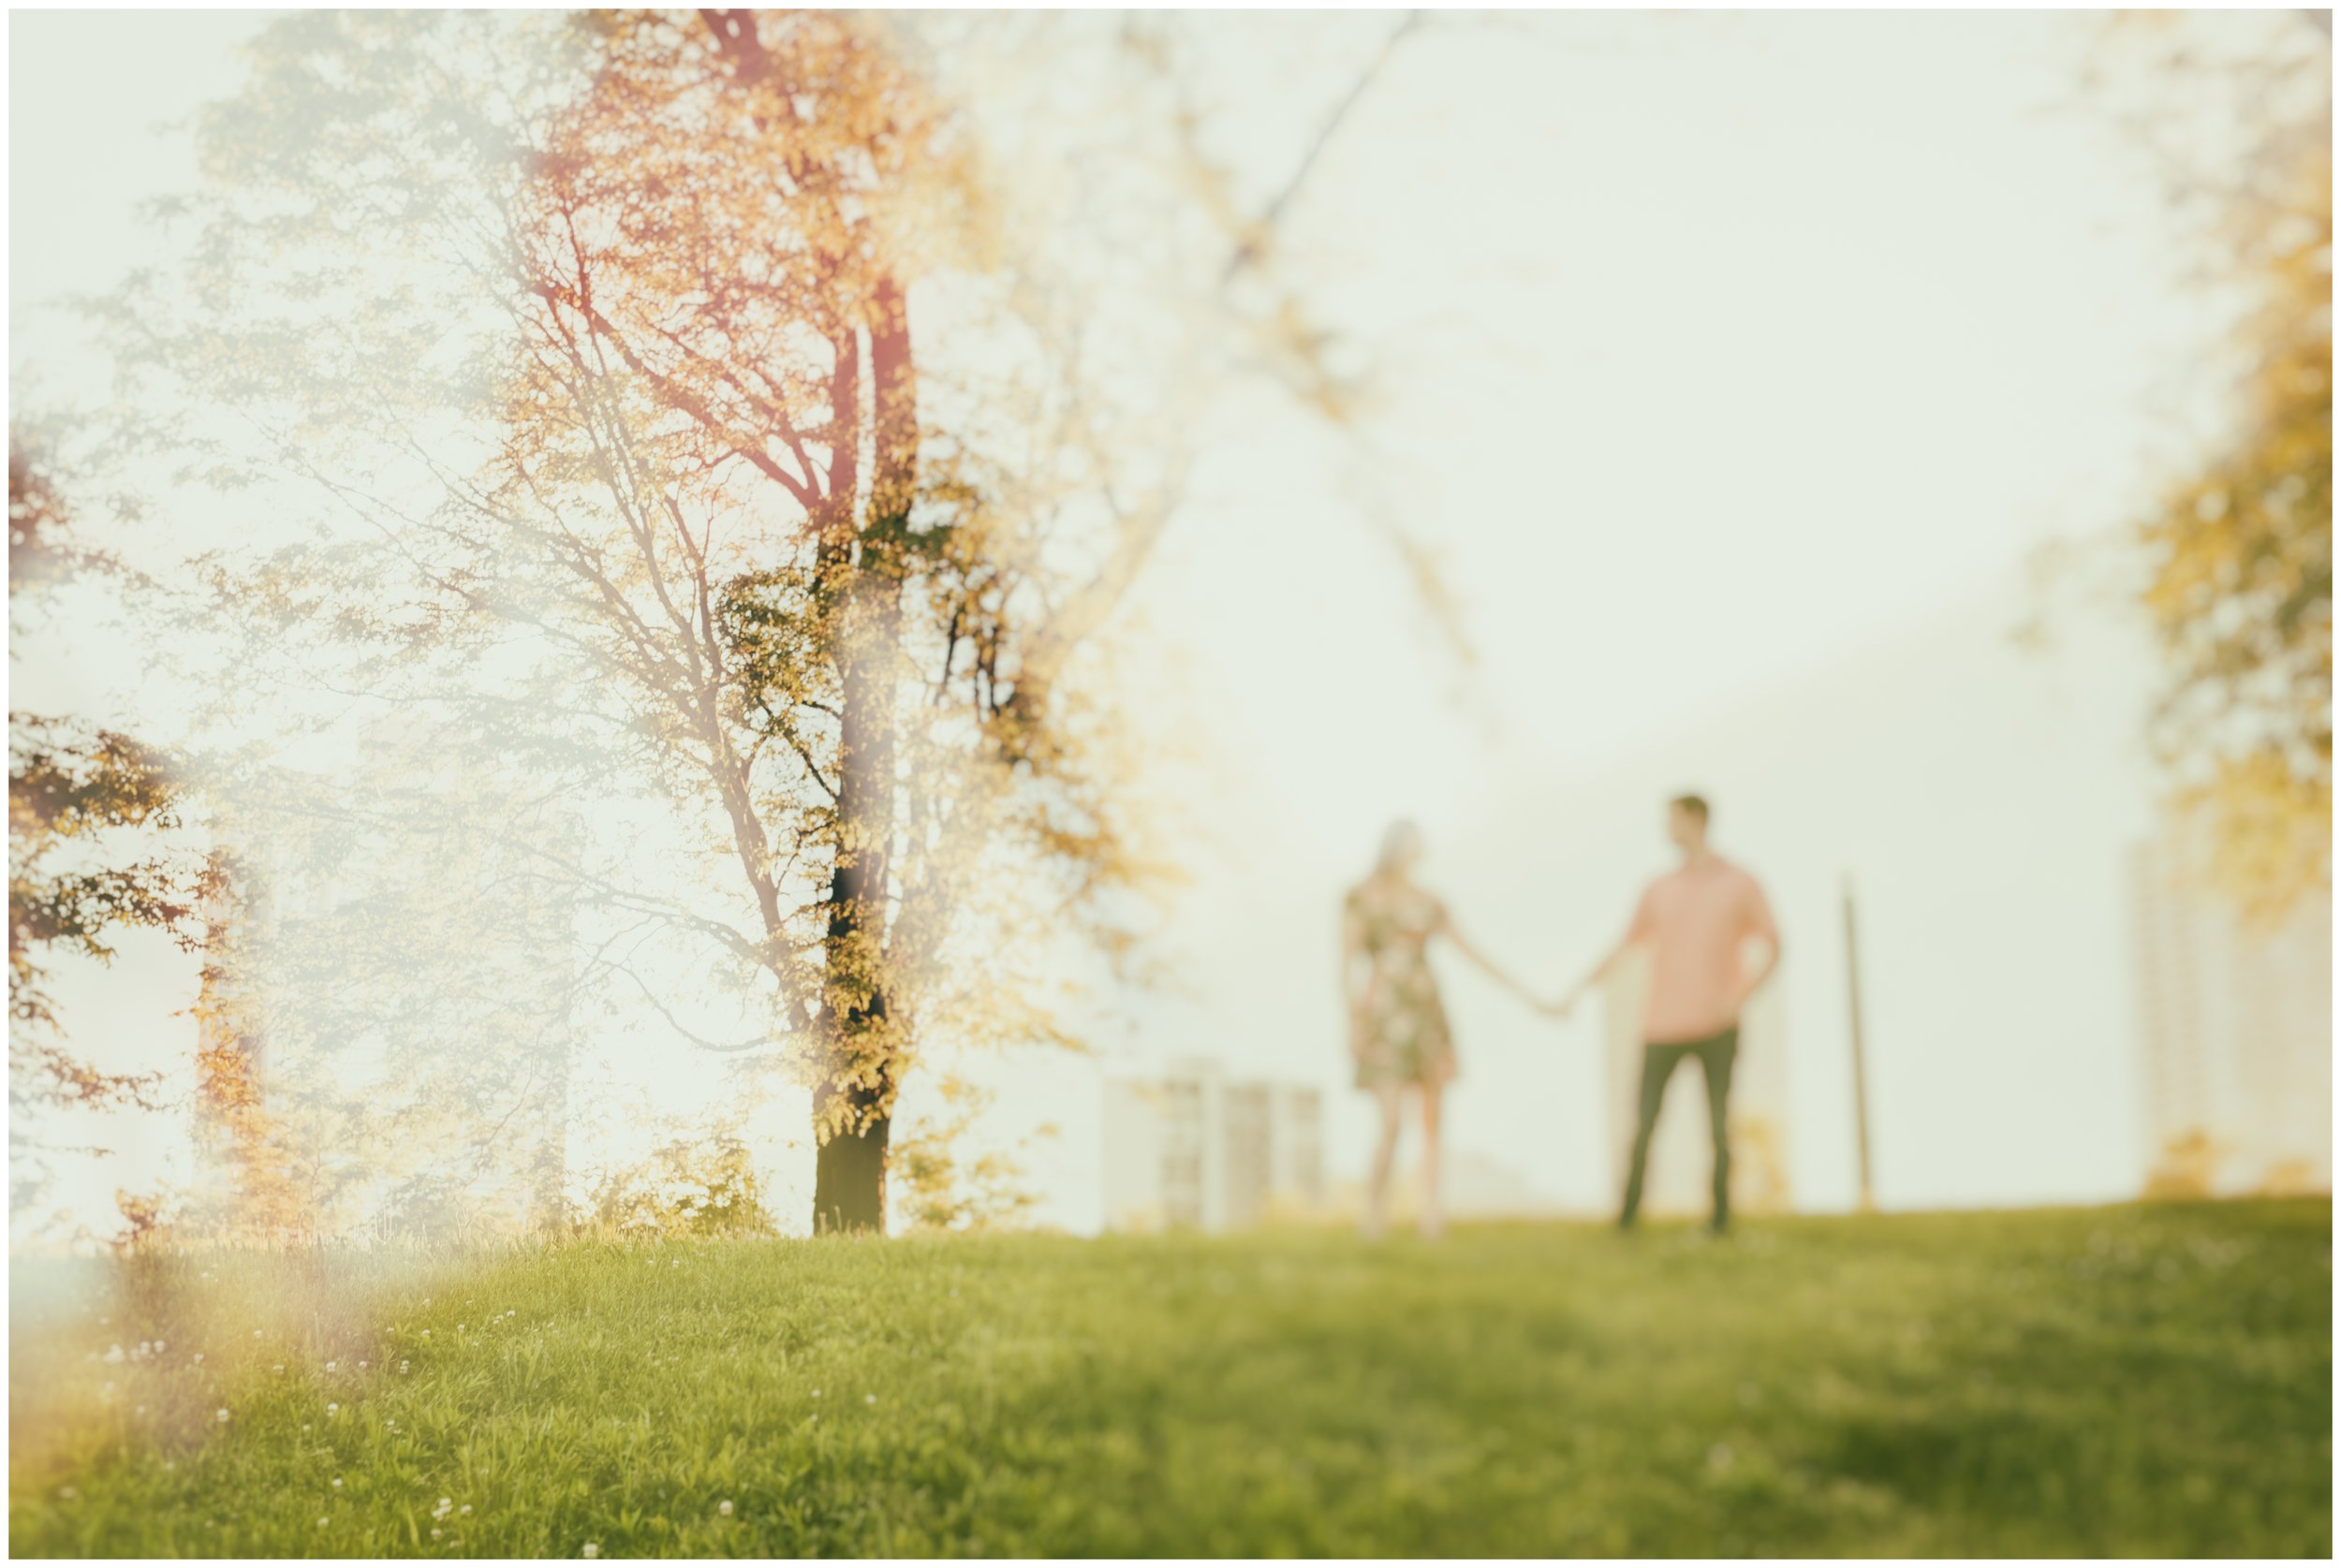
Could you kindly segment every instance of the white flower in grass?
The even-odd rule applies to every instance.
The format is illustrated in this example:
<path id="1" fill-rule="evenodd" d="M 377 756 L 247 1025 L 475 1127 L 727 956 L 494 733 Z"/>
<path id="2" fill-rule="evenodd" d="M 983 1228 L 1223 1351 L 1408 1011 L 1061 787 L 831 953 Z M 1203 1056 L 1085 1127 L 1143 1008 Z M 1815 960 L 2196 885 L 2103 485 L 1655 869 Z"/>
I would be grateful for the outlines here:
<path id="1" fill-rule="evenodd" d="M 61 1500 L 69 1502 L 78 1498 L 78 1488 L 71 1486 L 67 1486 L 61 1488 L 58 1494 Z"/>
<path id="2" fill-rule="evenodd" d="M 102 1358 L 106 1364 L 113 1365 L 122 1363 L 125 1358 L 125 1354 L 121 1345 L 117 1344 L 112 1345 Z"/>
<path id="3" fill-rule="evenodd" d="M 272 1369 L 272 1372 L 280 1374 L 284 1371 L 284 1368 L 282 1364 L 274 1364 Z"/>
<path id="4" fill-rule="evenodd" d="M 221 1424 L 228 1423 L 231 1418 L 229 1410 L 226 1408 L 221 1408 L 216 1411 L 216 1421 Z"/>
<path id="5" fill-rule="evenodd" d="M 588 1542 L 582 1546 L 582 1557 L 589 1560 L 597 1558 L 599 1553 L 598 1544 Z"/>
<path id="6" fill-rule="evenodd" d="M 865 1404 L 874 1406 L 877 1401 L 875 1394 L 865 1395 Z"/>
<path id="7" fill-rule="evenodd" d="M 339 1364 L 335 1361 L 329 1361 L 324 1365 L 324 1370 L 330 1373 L 336 1371 Z"/>
<path id="8" fill-rule="evenodd" d="M 450 1498 L 442 1497 L 431 1513 L 434 1519 L 442 1519 L 452 1510 L 453 1505 Z"/>
<path id="9" fill-rule="evenodd" d="M 326 1413 L 330 1415 L 337 1415 L 340 1408 L 337 1402 L 329 1402 Z"/>
<path id="10" fill-rule="evenodd" d="M 343 1487 L 344 1483 L 343 1479 L 339 1477 L 334 1477 L 331 1483 L 331 1487 L 335 1489 L 339 1489 Z"/>
<path id="11" fill-rule="evenodd" d="M 434 1528 L 431 1531 L 431 1538 L 434 1541 L 438 1540 L 442 1538 L 443 1531 L 439 1529 Z"/>
<path id="12" fill-rule="evenodd" d="M 330 1517 L 320 1517 L 317 1521 L 317 1527 L 321 1529 L 329 1527 L 331 1522 Z"/>
<path id="13" fill-rule="evenodd" d="M 732 1517 L 734 1510 L 734 1503 L 729 1500 L 725 1500 L 718 1502 L 718 1513 L 720 1517 Z"/>
<path id="14" fill-rule="evenodd" d="M 257 1327 L 253 1332 L 252 1337 L 257 1340 L 263 1338 L 264 1331 Z"/>
<path id="15" fill-rule="evenodd" d="M 421 1331 L 421 1338 L 428 1339 L 431 1337 L 431 1331 L 427 1329 Z"/>
<path id="16" fill-rule="evenodd" d="M 399 1363 L 398 1370 L 402 1373 L 405 1373 L 409 1368 L 409 1361 L 403 1359 Z"/>
<path id="17" fill-rule="evenodd" d="M 361 1359 L 357 1364 L 359 1370 L 362 1370 L 368 1369 L 369 1364 L 367 1360 Z"/>
<path id="18" fill-rule="evenodd" d="M 159 1355 L 165 1352 L 167 1348 L 166 1341 L 158 1340 L 154 1341 L 153 1348 L 155 1354 Z"/>
<path id="19" fill-rule="evenodd" d="M 203 1353 L 195 1353 L 192 1356 L 192 1360 L 191 1364 L 198 1365 L 201 1364 L 204 1359 Z"/>
<path id="20" fill-rule="evenodd" d="M 822 1391 L 817 1388 L 811 1390 L 811 1397 L 815 1399 L 820 1398 Z"/>
<path id="21" fill-rule="evenodd" d="M 467 1517 L 471 1515 L 473 1511 L 472 1505 L 464 1504 L 458 1511 L 460 1516 L 464 1517 Z"/>

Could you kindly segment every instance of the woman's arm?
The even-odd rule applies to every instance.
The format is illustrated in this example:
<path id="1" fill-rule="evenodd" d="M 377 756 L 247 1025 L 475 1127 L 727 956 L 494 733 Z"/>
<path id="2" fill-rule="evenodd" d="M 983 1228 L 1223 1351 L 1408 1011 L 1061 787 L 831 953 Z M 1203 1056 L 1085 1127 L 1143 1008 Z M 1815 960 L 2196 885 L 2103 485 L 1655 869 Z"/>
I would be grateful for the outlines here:
<path id="1" fill-rule="evenodd" d="M 1442 906 L 1438 930 L 1450 939 L 1464 957 L 1499 984 L 1533 1006 L 1540 1005 L 1531 992 L 1470 944 Z"/>

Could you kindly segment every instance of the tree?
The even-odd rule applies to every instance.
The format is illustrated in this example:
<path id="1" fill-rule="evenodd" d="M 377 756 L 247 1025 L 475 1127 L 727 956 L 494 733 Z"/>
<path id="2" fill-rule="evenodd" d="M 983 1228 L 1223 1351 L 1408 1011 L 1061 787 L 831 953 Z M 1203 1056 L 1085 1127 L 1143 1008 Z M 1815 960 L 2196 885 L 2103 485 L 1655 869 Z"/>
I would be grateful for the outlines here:
<path id="1" fill-rule="evenodd" d="M 1025 1185 L 1023 1172 L 1012 1150 L 995 1149 L 974 1152 L 970 1148 L 978 1121 L 994 1095 L 954 1075 L 944 1074 L 937 1086 L 938 1111 L 925 1127 L 898 1145 L 899 1180 L 906 1192 L 906 1219 L 915 1229 L 938 1232 L 988 1230 L 1010 1226 L 1038 1204 L 1040 1195 Z M 1053 1136 L 1054 1128 L 1042 1128 L 1035 1136 Z"/>
<path id="2" fill-rule="evenodd" d="M 655 872 L 608 830 L 529 863 L 603 923 L 582 938 L 596 980 L 636 989 L 676 1036 L 713 1051 L 789 1051 L 814 1086 L 817 1226 L 882 1228 L 892 1107 L 921 1041 L 1063 1040 L 1035 960 L 1070 933 L 1121 957 L 1156 864 L 1133 817 L 1095 643 L 1176 505 L 1192 387 L 1166 398 L 1137 342 L 1172 363 L 1194 315 L 1226 312 L 1229 279 L 1259 272 L 1259 225 L 1167 291 L 1105 239 L 1021 228 L 963 114 L 916 67 L 918 35 L 867 17 L 630 12 L 559 17 L 299 15 L 270 26 L 247 93 L 208 117 L 191 268 L 112 303 L 126 360 L 167 376 L 192 476 L 248 487 L 290 473 L 333 498 L 333 510 L 207 557 L 211 635 L 233 638 L 239 683 L 355 692 L 389 710 L 443 714 L 454 768 L 504 767 L 674 847 Z M 612 931 L 649 923 L 676 949 L 656 975 L 609 958 Z M 762 1021 L 729 1036 L 699 1021 L 722 992 L 749 993 Z M 1322 346 L 1301 331 L 1286 360 L 1304 368 Z M 1295 333 L 1288 298 L 1269 317 Z"/>
<path id="3" fill-rule="evenodd" d="M 348 497 L 375 528 L 215 564 L 216 608 L 260 636 L 302 628 L 302 653 L 357 664 L 370 694 L 413 702 L 426 686 L 474 714 L 474 740 L 576 784 L 609 785 L 615 763 L 685 827 L 727 840 L 731 895 L 668 898 L 583 861 L 538 866 L 616 913 L 657 918 L 764 978 L 770 1029 L 709 1049 L 794 1043 L 815 1079 L 822 1226 L 879 1227 L 890 1121 L 922 1008 L 956 1003 L 959 1030 L 1046 1034 L 1048 1019 L 994 964 L 990 986 L 944 986 L 938 975 L 994 883 L 1021 876 L 1036 919 L 1099 909 L 1141 872 L 1088 756 L 1103 715 L 1082 710 L 1064 676 L 1161 524 L 1162 499 L 1104 485 L 1037 332 L 998 374 L 936 374 L 915 346 L 913 288 L 981 294 L 980 277 L 947 275 L 952 256 L 981 242 L 979 195 L 950 123 L 869 21 L 631 14 L 582 20 L 549 50 L 549 23 L 299 17 L 271 30 L 252 92 L 212 121 L 205 140 L 220 188 L 198 265 L 206 294 L 185 316 L 128 305 L 119 318 L 144 351 L 260 424 L 279 459 Z M 417 356 L 434 323 L 496 318 L 464 346 L 484 393 Z M 426 499 L 352 476 L 403 459 L 424 476 Z M 484 45 L 452 81 L 435 67 L 455 37 Z M 387 256 L 430 281 L 384 297 Z"/>
<path id="4" fill-rule="evenodd" d="M 2213 875 L 2254 917 L 2272 918 L 2330 886 L 2332 762 L 2332 345 L 2330 16 L 2310 11 L 2278 28 L 2262 53 L 2225 64 L 2181 38 L 2155 62 L 2166 83 L 2196 92 L 2209 83 L 2230 120 L 2220 136 L 2198 133 L 2161 148 L 2177 202 L 2210 236 L 2206 284 L 2242 299 L 2232 418 L 2202 465 L 2175 486 L 2141 530 L 2151 569 L 2144 602 L 2171 666 L 2171 682 L 2156 717 L 2157 738 L 2180 784 L 2179 804 L 2208 827 Z M 2203 146 L 2230 154 L 2205 164 Z"/>
<path id="5" fill-rule="evenodd" d="M 158 1074 L 104 1071 L 73 1048 L 49 988 L 54 955 L 72 954 L 108 963 L 120 931 L 163 930 L 191 951 L 200 941 L 193 917 L 206 871 L 179 840 L 186 794 L 172 758 L 129 736 L 79 719 L 11 711 L 9 782 L 10 1139 L 20 1177 L 12 1182 L 12 1209 L 31 1200 L 43 1178 L 31 1161 L 40 1146 L 33 1129 L 39 1111 L 59 1106 L 155 1108 Z M 84 574 L 121 574 L 118 562 L 78 537 L 55 485 L 22 432 L 12 432 L 9 462 L 9 529 L 12 631 L 25 593 Z"/>

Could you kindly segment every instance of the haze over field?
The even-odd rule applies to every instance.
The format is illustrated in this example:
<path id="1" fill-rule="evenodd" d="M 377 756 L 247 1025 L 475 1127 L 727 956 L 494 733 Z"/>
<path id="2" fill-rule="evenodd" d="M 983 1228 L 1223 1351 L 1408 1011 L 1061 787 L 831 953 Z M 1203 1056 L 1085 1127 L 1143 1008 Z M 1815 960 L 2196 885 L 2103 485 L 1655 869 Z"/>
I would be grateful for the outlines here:
<path id="1" fill-rule="evenodd" d="M 1658 804 L 1681 787 L 1715 797 L 1717 842 L 1773 885 L 1784 927 L 1795 1189 L 1806 1208 L 1847 1209 L 1854 1195 L 1835 893 L 1849 871 L 1868 901 L 1880 1196 L 1905 1207 L 2108 1199 L 2142 1176 L 2123 857 L 2160 788 L 2142 736 L 2157 667 L 2113 542 L 2218 429 L 2203 364 L 2232 322 L 2190 279 L 2158 172 L 2083 94 L 2098 18 L 2003 15 L 1434 15 L 1389 54 L 1283 217 L 1277 253 L 1373 388 L 1351 425 L 1330 429 L 1258 377 L 1227 381 L 1201 414 L 1187 495 L 1113 624 L 1123 711 L 1152 755 L 1133 788 L 1192 827 L 1177 849 L 1190 880 L 1156 939 L 1176 984 L 1105 993 L 1077 1018 L 1096 1061 L 1030 1051 L 963 1063 L 999 1092 L 983 1136 L 1025 1150 L 1046 1224 L 1096 1227 L 1098 1075 L 1187 1054 L 1328 1091 L 1334 1174 L 1362 1168 L 1369 1108 L 1347 1093 L 1335 975 L 1336 907 L 1393 816 L 1422 824 L 1431 878 L 1467 929 L 1533 983 L 1557 992 L 1623 925 L 1638 884 L 1666 864 Z M 56 12 L 12 16 L 12 376 L 19 398 L 102 399 L 107 371 L 63 295 L 112 285 L 184 239 L 139 222 L 138 207 L 193 180 L 183 118 L 238 87 L 252 13 L 140 16 Z M 1595 1025 L 1548 1025 L 1462 974 L 1450 982 L 1465 1071 L 1450 1114 L 1456 1146 L 1499 1161 L 1553 1205 L 1590 1209 L 1612 1196 Z M 1274 189 L 1391 25 L 1378 15 L 1218 18 L 1211 37 L 1210 136 L 1247 209 Z M 83 712 L 164 733 L 184 696 L 66 599 L 13 649 L 14 708 Z M 196 966 L 158 937 L 133 937 L 111 971 L 68 970 L 55 989 L 77 1033 L 118 1065 L 185 1062 Z M 724 1065 L 639 1014 L 594 1043 L 605 1152 L 627 1149 L 632 1106 L 682 1115 L 726 1102 Z M 102 1229 L 117 1191 L 184 1175 L 184 1128 L 151 1120 L 108 1162 L 61 1165 L 60 1199 Z M 793 1215 L 813 1180 L 799 1092 L 758 1126 L 758 1150 Z M 192 495 L 171 524 L 192 540 L 234 535 L 234 507 Z M 2190 22 L 2239 53 L 2273 21 L 2232 13 Z M 1391 525 L 1434 559 L 1452 612 L 1443 626 Z M 2081 547 L 2038 599 L 2028 565 L 2059 541 Z M 2046 604 L 2045 648 L 2010 638 Z M 905 1117 L 936 1109 L 914 1080 Z"/>

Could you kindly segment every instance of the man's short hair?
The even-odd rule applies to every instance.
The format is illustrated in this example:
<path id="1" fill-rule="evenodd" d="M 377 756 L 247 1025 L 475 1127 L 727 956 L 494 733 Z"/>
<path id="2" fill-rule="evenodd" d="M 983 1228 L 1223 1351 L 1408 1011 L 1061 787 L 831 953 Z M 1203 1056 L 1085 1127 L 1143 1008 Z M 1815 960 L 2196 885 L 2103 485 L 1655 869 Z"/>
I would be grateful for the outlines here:
<path id="1" fill-rule="evenodd" d="M 1703 825 L 1709 821 L 1711 813 L 1709 805 L 1705 799 L 1696 793 L 1687 793 L 1674 797 L 1671 802 L 1672 808 L 1684 812 L 1699 820 Z"/>

